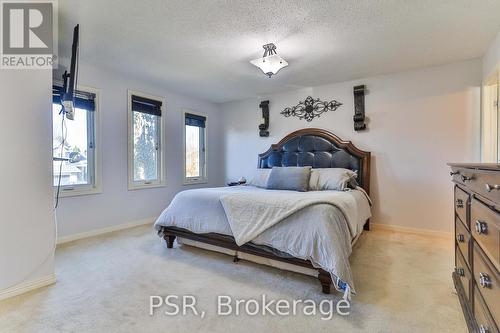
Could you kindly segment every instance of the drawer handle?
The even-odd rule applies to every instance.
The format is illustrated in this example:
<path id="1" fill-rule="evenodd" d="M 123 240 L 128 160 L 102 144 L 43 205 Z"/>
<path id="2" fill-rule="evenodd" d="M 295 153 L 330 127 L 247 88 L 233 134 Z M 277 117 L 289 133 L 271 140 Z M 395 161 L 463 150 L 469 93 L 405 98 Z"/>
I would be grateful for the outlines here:
<path id="1" fill-rule="evenodd" d="M 486 222 L 478 220 L 476 220 L 476 226 L 475 224 L 476 232 L 479 234 L 487 234 L 488 232 L 488 226 Z"/>
<path id="2" fill-rule="evenodd" d="M 462 182 L 466 182 L 467 181 L 472 180 L 472 177 L 464 176 L 466 175 L 461 175 Z"/>
<path id="3" fill-rule="evenodd" d="M 456 236 L 457 242 L 464 242 L 465 240 L 465 238 L 463 234 L 459 234 Z"/>
<path id="4" fill-rule="evenodd" d="M 455 172 L 450 172 L 450 176 L 453 176 L 459 174 L 461 173 L 458 171 L 453 171 Z"/>
<path id="5" fill-rule="evenodd" d="M 484 325 L 480 325 L 479 330 L 480 333 L 489 333 L 490 331 L 488 327 Z"/>
<path id="6" fill-rule="evenodd" d="M 488 184 L 485 184 L 486 190 L 487 192 L 491 192 L 493 190 L 500 190 L 500 185 L 496 184 L 492 185 Z"/>
<path id="7" fill-rule="evenodd" d="M 479 273 L 480 285 L 484 288 L 490 288 L 492 284 L 492 282 L 488 274 L 484 273 Z"/>
<path id="8" fill-rule="evenodd" d="M 462 277 L 465 276 L 465 272 L 463 268 L 460 268 L 459 267 L 455 268 L 455 270 L 456 274 Z"/>
<path id="9" fill-rule="evenodd" d="M 457 199 L 457 204 L 456 202 L 457 208 L 462 208 L 464 207 L 463 200 L 461 199 Z"/>

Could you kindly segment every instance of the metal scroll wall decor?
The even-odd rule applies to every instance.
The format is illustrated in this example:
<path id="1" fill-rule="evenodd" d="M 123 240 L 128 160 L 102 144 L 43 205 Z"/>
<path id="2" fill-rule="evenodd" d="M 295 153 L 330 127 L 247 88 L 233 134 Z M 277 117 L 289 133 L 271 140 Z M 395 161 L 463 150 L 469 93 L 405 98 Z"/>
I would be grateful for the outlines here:
<path id="1" fill-rule="evenodd" d="M 353 88 L 354 98 L 355 113 L 353 118 L 354 122 L 354 130 L 357 131 L 366 130 L 365 117 L 365 92 L 366 90 L 365 85 L 360 85 Z"/>
<path id="2" fill-rule="evenodd" d="M 334 111 L 339 108 L 343 104 L 335 100 L 329 101 L 322 101 L 318 98 L 314 99 L 309 95 L 304 101 L 300 101 L 296 106 L 286 108 L 280 113 L 286 117 L 294 116 L 300 119 L 304 119 L 310 123 L 315 117 L 320 117 L 320 115 L 328 111 Z"/>
<path id="3" fill-rule="evenodd" d="M 262 117 L 264 122 L 263 123 L 259 125 L 259 136 L 262 137 L 268 137 L 269 135 L 269 130 L 268 132 L 269 126 L 269 102 L 268 100 L 266 101 L 262 101 L 259 106 L 262 110 Z"/>

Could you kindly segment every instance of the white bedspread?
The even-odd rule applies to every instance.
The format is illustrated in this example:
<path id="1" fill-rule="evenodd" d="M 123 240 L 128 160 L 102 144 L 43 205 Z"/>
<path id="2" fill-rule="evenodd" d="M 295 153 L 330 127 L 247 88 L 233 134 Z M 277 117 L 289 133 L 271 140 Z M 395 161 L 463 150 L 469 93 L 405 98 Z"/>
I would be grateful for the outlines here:
<path id="1" fill-rule="evenodd" d="M 245 196 L 263 204 L 268 196 L 306 200 L 303 206 L 290 212 L 286 207 L 281 209 L 277 206 L 266 213 L 272 218 L 273 210 L 283 212 L 281 220 L 267 227 L 261 233 L 256 232 L 250 236 L 252 244 L 265 245 L 299 258 L 311 261 L 314 267 L 323 269 L 331 274 L 336 289 L 346 291 L 340 284 L 339 279 L 347 284 L 351 292 L 355 292 L 349 262 L 351 251 L 351 240 L 361 233 L 363 225 L 371 215 L 369 202 L 363 191 L 355 190 L 342 192 L 336 191 L 314 191 L 302 193 L 291 191 L 268 190 L 250 186 L 237 186 L 233 187 L 211 188 L 189 190 L 178 193 L 167 208 L 162 213 L 155 223 L 156 230 L 160 230 L 162 226 L 172 226 L 186 229 L 196 233 L 218 233 L 235 237 L 221 201 L 237 202 L 242 206 Z M 246 218 L 248 222 L 253 218 L 260 219 L 249 210 Z M 260 196 L 264 199 L 255 199 Z"/>

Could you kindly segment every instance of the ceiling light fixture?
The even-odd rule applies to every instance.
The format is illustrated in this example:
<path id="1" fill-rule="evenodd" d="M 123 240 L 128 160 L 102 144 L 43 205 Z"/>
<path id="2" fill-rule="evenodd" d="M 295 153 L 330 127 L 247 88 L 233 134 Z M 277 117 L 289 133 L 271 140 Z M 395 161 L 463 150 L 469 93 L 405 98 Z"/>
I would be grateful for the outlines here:
<path id="1" fill-rule="evenodd" d="M 261 69 L 263 73 L 269 77 L 269 78 L 273 75 L 277 74 L 280 70 L 288 65 L 288 63 L 276 53 L 276 46 L 272 43 L 268 43 L 270 44 L 263 45 L 264 50 L 265 50 L 264 54 L 262 58 L 255 59 L 250 61 L 250 63 Z"/>

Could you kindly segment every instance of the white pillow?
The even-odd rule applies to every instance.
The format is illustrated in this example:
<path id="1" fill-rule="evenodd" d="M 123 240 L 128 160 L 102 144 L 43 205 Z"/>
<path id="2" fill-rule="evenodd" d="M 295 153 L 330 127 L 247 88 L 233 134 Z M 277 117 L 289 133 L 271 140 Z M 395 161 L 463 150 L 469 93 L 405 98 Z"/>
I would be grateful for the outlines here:
<path id="1" fill-rule="evenodd" d="M 258 168 L 255 173 L 254 176 L 247 184 L 262 188 L 266 188 L 269 176 L 272 169 L 266 168 Z"/>
<path id="2" fill-rule="evenodd" d="M 311 175 L 309 185 L 309 190 L 315 191 L 322 190 L 338 190 L 343 191 L 347 189 L 352 182 L 356 180 L 357 176 L 356 172 L 348 169 L 340 168 L 322 168 L 318 169 L 311 169 Z"/>
<path id="3" fill-rule="evenodd" d="M 311 169 L 310 179 L 309 184 L 309 191 L 317 191 L 318 189 L 319 173 L 318 169 Z"/>

